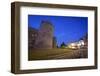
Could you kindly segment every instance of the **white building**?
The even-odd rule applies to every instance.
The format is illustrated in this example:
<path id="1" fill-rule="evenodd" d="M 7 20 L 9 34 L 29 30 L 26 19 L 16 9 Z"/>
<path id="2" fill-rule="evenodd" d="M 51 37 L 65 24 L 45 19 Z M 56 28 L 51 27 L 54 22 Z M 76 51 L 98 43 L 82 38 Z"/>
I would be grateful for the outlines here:
<path id="1" fill-rule="evenodd" d="M 74 49 L 78 49 L 84 47 L 84 43 L 85 45 L 84 40 L 79 40 L 81 41 L 75 42 L 68 44 L 68 48 Z"/>

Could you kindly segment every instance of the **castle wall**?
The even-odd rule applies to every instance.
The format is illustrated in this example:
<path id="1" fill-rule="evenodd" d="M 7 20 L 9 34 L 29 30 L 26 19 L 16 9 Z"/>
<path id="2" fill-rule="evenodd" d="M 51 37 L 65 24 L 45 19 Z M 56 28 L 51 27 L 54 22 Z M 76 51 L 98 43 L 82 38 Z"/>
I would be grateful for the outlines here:
<path id="1" fill-rule="evenodd" d="M 38 35 L 38 30 L 31 27 L 29 27 L 28 30 L 28 47 L 31 48 L 35 48 L 35 42 Z"/>

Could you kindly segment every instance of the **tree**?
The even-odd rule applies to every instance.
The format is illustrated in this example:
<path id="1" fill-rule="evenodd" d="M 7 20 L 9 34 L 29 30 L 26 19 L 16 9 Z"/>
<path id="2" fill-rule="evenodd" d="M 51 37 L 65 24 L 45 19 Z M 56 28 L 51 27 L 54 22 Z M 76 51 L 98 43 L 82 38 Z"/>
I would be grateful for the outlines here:
<path id="1" fill-rule="evenodd" d="M 65 46 L 67 45 L 63 42 L 60 47 L 63 48 L 67 47 Z"/>

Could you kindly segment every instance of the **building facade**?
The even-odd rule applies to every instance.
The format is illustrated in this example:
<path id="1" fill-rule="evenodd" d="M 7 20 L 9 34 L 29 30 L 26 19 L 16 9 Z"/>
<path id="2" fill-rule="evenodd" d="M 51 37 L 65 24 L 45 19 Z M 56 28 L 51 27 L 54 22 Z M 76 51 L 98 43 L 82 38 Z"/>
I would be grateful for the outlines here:
<path id="1" fill-rule="evenodd" d="M 35 48 L 35 42 L 38 35 L 38 30 L 34 28 L 30 27 L 28 27 L 28 47 L 31 48 Z"/>

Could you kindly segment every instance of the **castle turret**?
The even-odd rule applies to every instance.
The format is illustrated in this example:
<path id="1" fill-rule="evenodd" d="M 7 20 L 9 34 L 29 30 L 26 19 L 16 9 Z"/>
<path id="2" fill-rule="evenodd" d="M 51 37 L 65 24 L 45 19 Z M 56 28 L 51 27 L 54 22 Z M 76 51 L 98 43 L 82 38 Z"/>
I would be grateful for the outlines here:
<path id="1" fill-rule="evenodd" d="M 40 28 L 38 32 L 38 36 L 36 40 L 37 49 L 38 48 L 53 48 L 53 27 L 51 22 L 47 21 L 42 21 L 40 25 Z"/>

